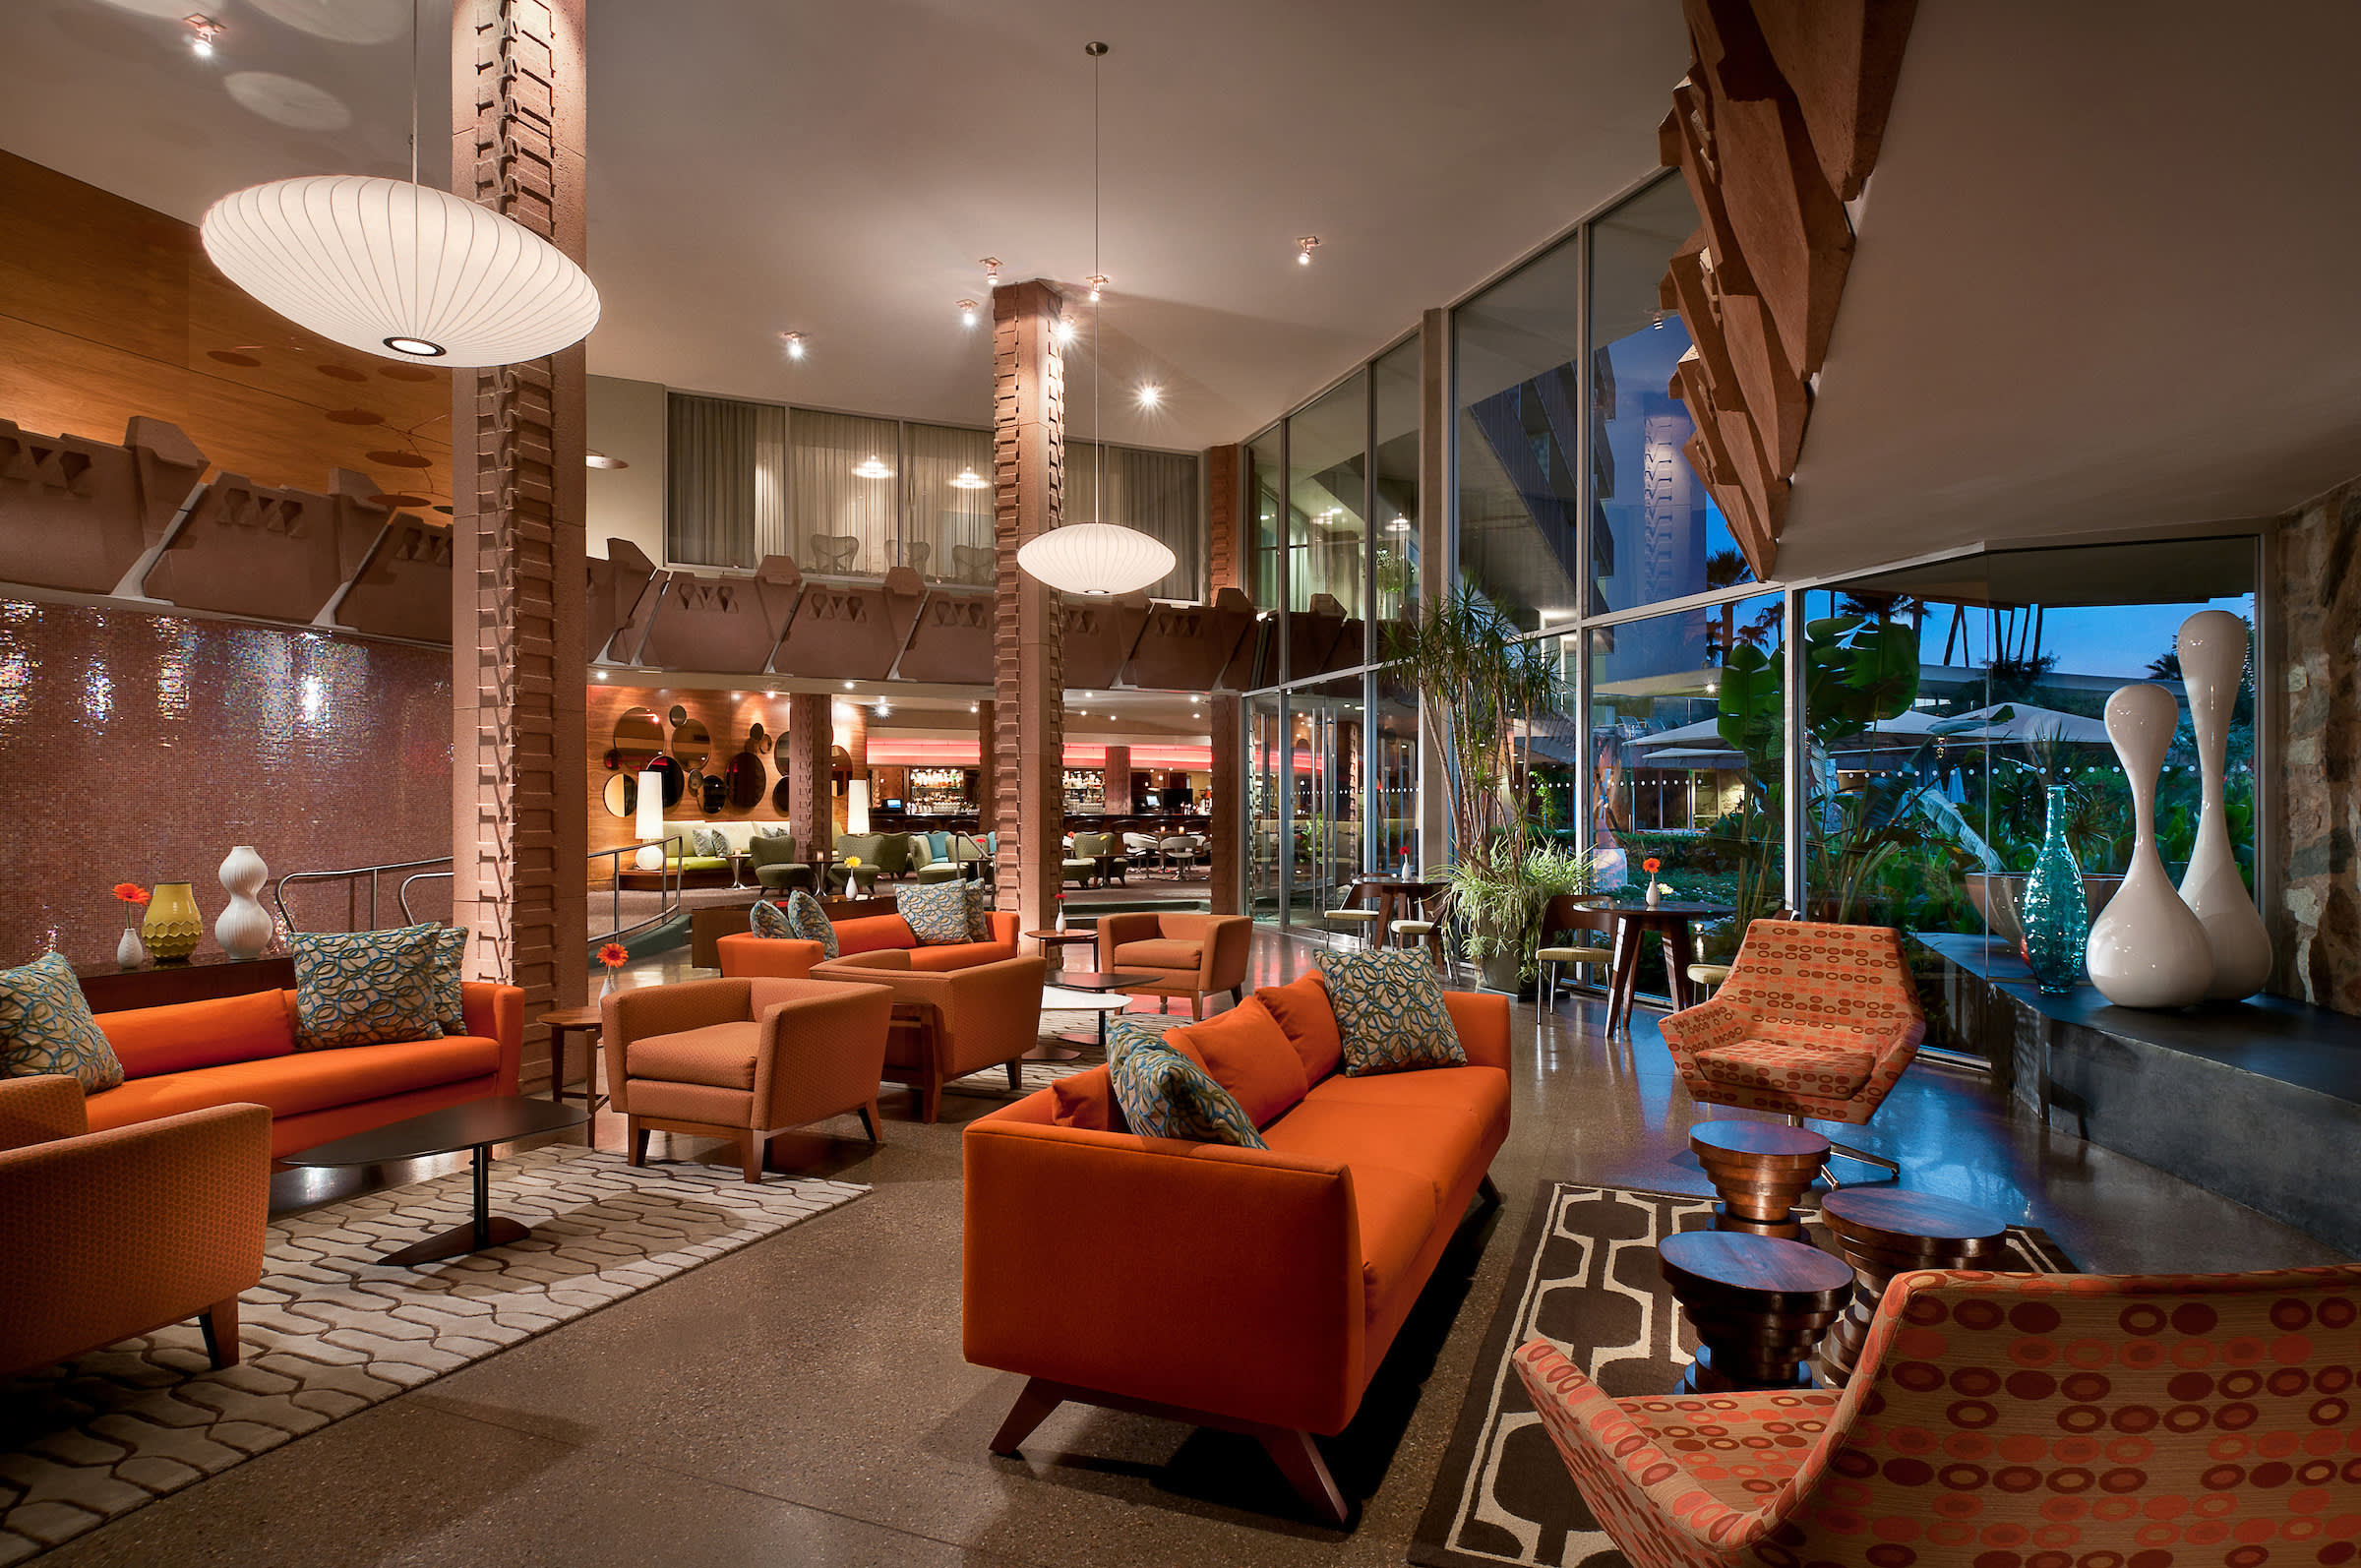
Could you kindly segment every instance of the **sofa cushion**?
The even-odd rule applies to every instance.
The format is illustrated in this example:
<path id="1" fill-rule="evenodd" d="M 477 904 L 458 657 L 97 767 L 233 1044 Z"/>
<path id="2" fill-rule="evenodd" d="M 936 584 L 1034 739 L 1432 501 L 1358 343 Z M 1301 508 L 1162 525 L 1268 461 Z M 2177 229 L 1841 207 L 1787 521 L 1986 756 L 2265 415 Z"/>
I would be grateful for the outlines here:
<path id="1" fill-rule="evenodd" d="M 1257 988 L 1253 997 L 1267 1008 L 1289 1036 L 1304 1065 L 1307 1081 L 1315 1085 L 1336 1071 L 1341 1061 L 1341 1039 L 1323 979 L 1315 970 L 1285 986 Z"/>
<path id="2" fill-rule="evenodd" d="M 1362 1246 L 1365 1319 L 1373 1322 L 1404 1288 L 1423 1289 L 1423 1276 L 1413 1276 L 1418 1256 L 1433 1233 L 1438 1213 L 1438 1196 L 1432 1183 L 1421 1174 L 1364 1160 L 1352 1166 L 1356 1214 Z"/>
<path id="3" fill-rule="evenodd" d="M 727 1022 L 632 1041 L 626 1049 L 626 1072 L 632 1080 L 696 1084 L 741 1091 L 753 1089 L 760 1024 L 751 1020 Z"/>
<path id="4" fill-rule="evenodd" d="M 1121 1132 L 1129 1131 L 1113 1092 L 1110 1070 L 1102 1067 L 1054 1081 L 1052 1124 L 1092 1130 Z"/>
<path id="5" fill-rule="evenodd" d="M 1193 1046 L 1211 1076 L 1229 1092 L 1258 1128 L 1267 1125 L 1303 1098 L 1309 1084 L 1303 1066 L 1285 1031 L 1258 1000 L 1251 999 L 1206 1022 L 1169 1031 L 1167 1042 Z"/>
<path id="6" fill-rule="evenodd" d="M 437 928 L 414 927 L 392 932 L 295 933 L 291 937 L 297 986 L 297 1050 L 302 1051 L 433 1039 L 444 1033 L 437 1017 L 431 989 Z"/>
<path id="7" fill-rule="evenodd" d="M 432 1039 L 349 1048 L 329 1048 L 133 1080 L 86 1102 L 93 1131 L 219 1105 L 258 1102 L 278 1118 L 333 1109 L 497 1073 L 501 1047 L 496 1040 L 474 1036 L 441 1036 Z"/>
<path id="8" fill-rule="evenodd" d="M 757 900 L 751 907 L 749 913 L 749 925 L 752 935 L 767 939 L 787 939 L 797 935 L 793 924 L 785 910 L 769 900 Z"/>
<path id="9" fill-rule="evenodd" d="M 1201 968 L 1203 945 L 1200 941 L 1169 938 L 1146 938 L 1117 945 L 1112 955 L 1116 968 L 1134 967 L 1171 971 L 1196 972 Z"/>
<path id="10" fill-rule="evenodd" d="M 94 1019 L 69 962 L 53 950 L 25 966 L 0 971 L 0 1076 L 16 1077 L 57 1074 L 76 1077 L 87 1094 L 113 1089 L 124 1081 L 125 1071 L 107 1038 Z"/>
<path id="11" fill-rule="evenodd" d="M 1016 956 L 1005 944 L 986 941 L 935 945 L 915 948 L 910 952 L 910 969 L 923 972 L 940 972 L 968 968 Z"/>
<path id="12" fill-rule="evenodd" d="M 833 922 L 839 956 L 894 948 L 914 948 L 918 943 L 907 923 L 898 915 L 860 917 Z"/>
<path id="13" fill-rule="evenodd" d="M 431 934 L 430 984 L 436 1020 L 446 1035 L 466 1034 L 462 987 L 468 934 L 464 929 L 430 923 L 418 928 Z"/>
<path id="14" fill-rule="evenodd" d="M 1350 1075 L 1384 1073 L 1468 1064 L 1433 968 L 1423 953 L 1406 950 L 1320 954 L 1318 960 L 1341 1038 L 1344 1072 Z"/>
<path id="15" fill-rule="evenodd" d="M 107 1013 L 96 1018 L 130 1078 L 137 1079 L 240 1061 L 288 1055 L 295 1050 L 292 1024 L 282 991 L 268 992 Z"/>
<path id="16" fill-rule="evenodd" d="M 1115 1097 L 1131 1131 L 1143 1136 L 1226 1144 L 1254 1149 L 1267 1147 L 1246 1114 L 1217 1081 L 1153 1029 L 1118 1018 L 1110 1024 L 1110 1071 Z"/>
<path id="17" fill-rule="evenodd" d="M 995 937 L 991 918 L 992 908 L 990 892 L 980 880 L 972 881 L 962 879 L 956 883 L 964 899 L 968 918 L 968 939 L 972 942 L 990 942 Z"/>
<path id="18" fill-rule="evenodd" d="M 810 890 L 799 888 L 792 892 L 786 902 L 784 912 L 790 935 L 804 939 L 819 941 L 825 958 L 839 957 L 839 944 L 834 927 L 818 899 Z"/>
<path id="19" fill-rule="evenodd" d="M 1320 1087 L 1322 1103 L 1434 1110 L 1454 1110 L 1475 1115 L 1489 1139 L 1505 1140 L 1510 1120 L 1510 1094 L 1507 1075 L 1495 1067 L 1434 1068 L 1412 1073 L 1331 1078 Z"/>
<path id="20" fill-rule="evenodd" d="M 1433 1183 L 1437 1203 L 1480 1164 L 1484 1126 L 1474 1111 L 1362 1104 L 1336 1099 L 1325 1083 L 1265 1132 L 1265 1145 L 1274 1150 L 1357 1167 L 1365 1163 L 1415 1172 Z"/>
<path id="21" fill-rule="evenodd" d="M 1850 1098 L 1866 1084 L 1875 1067 L 1875 1054 L 1844 1045 L 1788 1039 L 1754 1037 L 1725 1047 L 1704 1049 L 1694 1055 L 1698 1069 L 1708 1082 L 1727 1087 L 1838 1100 Z M 1801 1034 L 1803 1030 L 1789 1026 L 1788 1034 Z"/>

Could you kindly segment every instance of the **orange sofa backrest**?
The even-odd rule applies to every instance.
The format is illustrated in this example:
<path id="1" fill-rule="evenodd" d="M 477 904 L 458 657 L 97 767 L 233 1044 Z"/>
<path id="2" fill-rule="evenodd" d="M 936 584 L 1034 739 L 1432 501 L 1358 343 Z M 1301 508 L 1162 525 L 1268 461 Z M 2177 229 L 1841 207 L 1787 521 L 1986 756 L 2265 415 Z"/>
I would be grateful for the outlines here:
<path id="1" fill-rule="evenodd" d="M 296 1047 L 290 1009 L 293 993 L 273 990 L 234 996 L 95 1014 L 95 1020 L 123 1064 L 126 1078 L 144 1078 L 218 1065 L 291 1055 Z"/>
<path id="2" fill-rule="evenodd" d="M 914 948 L 919 945 L 908 923 L 898 915 L 880 915 L 841 920 L 833 923 L 840 956 L 895 948 Z"/>

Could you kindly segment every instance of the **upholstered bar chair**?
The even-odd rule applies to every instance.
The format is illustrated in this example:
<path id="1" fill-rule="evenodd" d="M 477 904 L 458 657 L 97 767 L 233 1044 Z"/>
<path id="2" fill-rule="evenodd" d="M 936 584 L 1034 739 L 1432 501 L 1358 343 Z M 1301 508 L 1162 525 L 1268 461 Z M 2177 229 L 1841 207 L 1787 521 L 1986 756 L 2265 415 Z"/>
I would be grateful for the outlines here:
<path id="1" fill-rule="evenodd" d="M 1925 1026 L 1902 950 L 1900 933 L 1890 928 L 1762 919 L 1752 922 L 1718 993 L 1703 1003 L 1665 1016 L 1659 1027 L 1684 1084 L 1696 1102 L 1772 1112 L 1798 1125 L 1806 1118 L 1865 1124 L 1913 1057 Z M 1897 1162 L 1837 1142 L 1835 1153 L 1899 1175 Z"/>
<path id="2" fill-rule="evenodd" d="M 1555 1007 L 1563 971 L 1567 965 L 1595 966 L 1604 972 L 1612 964 L 1612 949 L 1604 940 L 1608 916 L 1584 913 L 1603 908 L 1612 901 L 1607 894 L 1555 895 L 1545 908 L 1542 931 L 1543 942 L 1535 954 L 1542 968 L 1544 988 L 1542 1005 L 1549 1010 Z M 1577 939 L 1554 943 L 1549 938 L 1562 934 Z"/>
<path id="3" fill-rule="evenodd" d="M 1349 884 L 1342 905 L 1322 911 L 1322 923 L 1332 932 L 1354 934 L 1364 947 L 1380 945 L 1383 935 L 1381 912 L 1362 906 L 1361 900 L 1366 896 L 1360 881 Z"/>
<path id="4" fill-rule="evenodd" d="M 2347 1562 L 2361 1505 L 2361 1411 L 2351 1363 L 2361 1306 L 2361 1265 L 2233 1275 L 2114 1277 L 1925 1272 L 1899 1275 L 1888 1287 L 1847 1390 L 1610 1398 L 1544 1339 L 1526 1343 L 1514 1357 L 1519 1375 L 1592 1515 L 1637 1568 L 1753 1568 L 1813 1563 L 1861 1568 L 1992 1568 L 1996 1564 L 2285 1565 Z"/>

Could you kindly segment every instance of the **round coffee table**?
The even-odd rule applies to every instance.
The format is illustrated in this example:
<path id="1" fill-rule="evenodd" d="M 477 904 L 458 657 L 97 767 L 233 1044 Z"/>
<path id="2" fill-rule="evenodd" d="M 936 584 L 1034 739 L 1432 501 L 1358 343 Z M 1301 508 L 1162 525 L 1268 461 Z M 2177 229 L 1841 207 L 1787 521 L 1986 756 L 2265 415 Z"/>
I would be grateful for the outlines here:
<path id="1" fill-rule="evenodd" d="M 1155 983 L 1159 977 L 1151 972 L 1059 972 L 1056 986 L 1070 993 L 1097 994 L 1097 1000 L 1059 1000 L 1057 1005 L 1078 1009 L 1089 1008 L 1100 1012 L 1097 1035 L 1064 1034 L 1058 1037 L 1085 1045 L 1095 1044 L 1103 1053 L 1107 1047 L 1107 1018 L 1110 1013 L 1122 1011 L 1130 1000 L 1129 996 L 1111 995 L 1126 988 Z M 1044 1007 L 1052 1005 L 1051 997 L 1045 990 Z"/>
<path id="2" fill-rule="evenodd" d="M 1820 1175 L 1831 1152 L 1831 1141 L 1818 1133 L 1778 1122 L 1726 1119 L 1703 1122 L 1691 1129 L 1690 1145 L 1723 1201 L 1716 1211 L 1715 1230 L 1800 1240 L 1803 1223 L 1791 1213 L 1794 1204 Z"/>
<path id="3" fill-rule="evenodd" d="M 1894 1275 L 1920 1270 L 2000 1267 L 2008 1250 L 2006 1223 L 1970 1205 L 1926 1194 L 1872 1187 L 1840 1190 L 1823 1199 L 1821 1215 L 1851 1268 L 1854 1281 L 1848 1307 L 1821 1344 L 1812 1360 L 1823 1384 L 1840 1389 L 1847 1383 L 1886 1287 Z"/>
<path id="4" fill-rule="evenodd" d="M 1667 1236 L 1659 1245 L 1661 1271 L 1702 1344 L 1674 1394 L 1788 1389 L 1812 1386 L 1811 1368 L 1804 1364 L 1825 1333 L 1842 1316 L 1853 1284 L 1852 1272 L 1838 1258 L 1802 1242 L 1738 1233 L 1700 1231 Z"/>

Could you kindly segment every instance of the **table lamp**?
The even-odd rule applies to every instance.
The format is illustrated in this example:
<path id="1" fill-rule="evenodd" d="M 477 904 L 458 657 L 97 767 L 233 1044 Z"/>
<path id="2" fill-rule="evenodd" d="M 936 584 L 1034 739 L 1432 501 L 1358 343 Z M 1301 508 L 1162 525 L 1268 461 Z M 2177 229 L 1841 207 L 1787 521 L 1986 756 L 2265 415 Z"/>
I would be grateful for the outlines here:
<path id="1" fill-rule="evenodd" d="M 649 768 L 638 773 L 636 833 L 643 842 L 635 859 L 636 866 L 642 871 L 661 872 L 664 867 L 663 774 Z"/>

